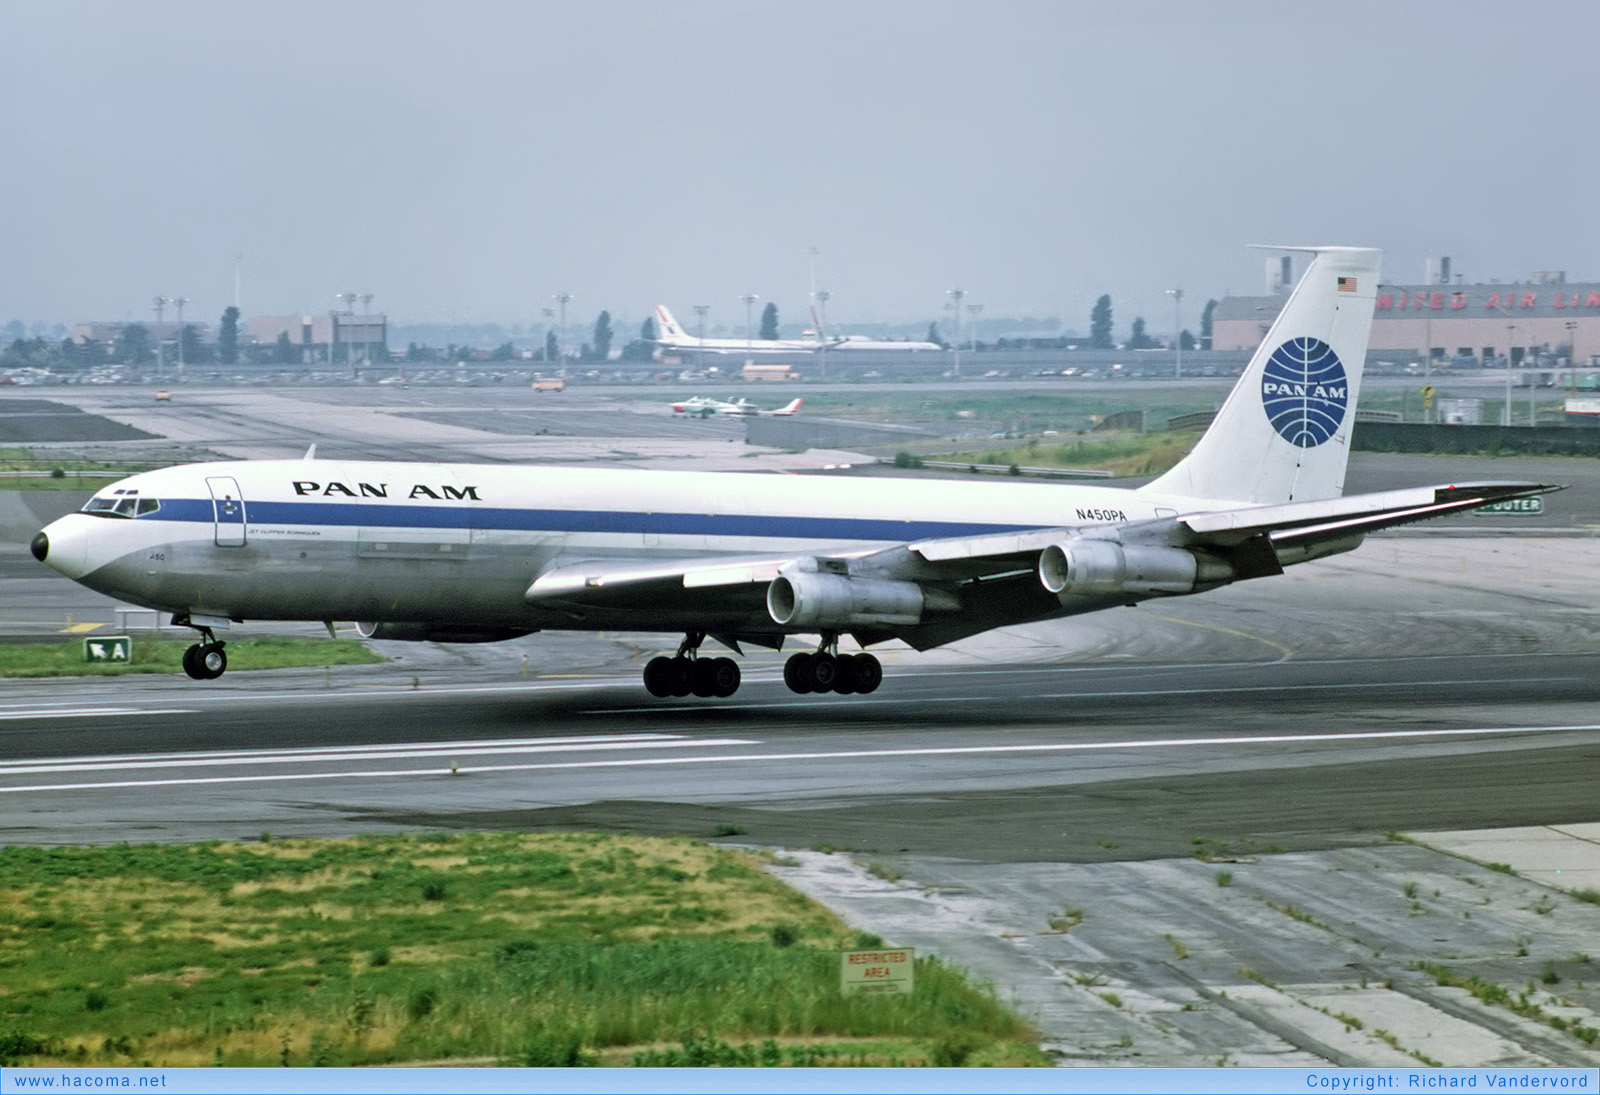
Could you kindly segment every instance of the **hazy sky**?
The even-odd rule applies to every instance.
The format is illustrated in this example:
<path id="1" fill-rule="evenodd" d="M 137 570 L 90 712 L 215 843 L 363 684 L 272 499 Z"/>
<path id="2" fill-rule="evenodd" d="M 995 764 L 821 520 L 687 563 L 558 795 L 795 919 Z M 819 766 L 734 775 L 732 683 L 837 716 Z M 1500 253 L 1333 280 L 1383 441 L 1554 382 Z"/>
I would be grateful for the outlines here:
<path id="1" fill-rule="evenodd" d="M 232 299 L 235 254 L 242 254 L 246 313 L 327 311 L 337 291 L 370 292 L 395 321 L 537 321 L 552 292 L 572 291 L 571 322 L 590 322 L 600 307 L 637 320 L 658 300 L 691 317 L 693 303 L 711 304 L 712 321 L 743 326 L 742 293 L 756 293 L 796 321 L 805 308 L 810 248 L 834 318 L 937 319 L 948 288 L 963 286 L 988 315 L 1055 314 L 1082 329 L 1095 296 L 1112 293 L 1119 329 L 1140 312 L 1158 333 L 1171 328 L 1170 286 L 1183 286 L 1186 326 L 1209 295 L 1260 292 L 1263 260 L 1246 243 L 1348 243 L 1383 247 L 1389 279 L 1419 281 L 1425 256 L 1447 252 L 1468 279 L 1521 278 L 1539 268 L 1600 280 L 1595 103 L 1600 7 L 1581 3 L 1382 3 L 734 2 L 82 2 L 7 0 L 0 10 L 0 321 L 148 318 L 154 294 L 190 296 L 187 316 L 212 321 Z"/>

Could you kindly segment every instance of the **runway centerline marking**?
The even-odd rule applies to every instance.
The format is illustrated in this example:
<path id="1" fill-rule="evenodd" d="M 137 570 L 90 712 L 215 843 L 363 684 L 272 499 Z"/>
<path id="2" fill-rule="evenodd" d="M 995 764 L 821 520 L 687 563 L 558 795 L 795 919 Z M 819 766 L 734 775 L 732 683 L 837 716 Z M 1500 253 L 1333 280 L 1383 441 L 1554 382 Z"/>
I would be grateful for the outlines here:
<path id="1" fill-rule="evenodd" d="M 891 749 L 657 757 L 460 767 L 448 770 L 432 769 L 381 770 L 196 777 L 0 787 L 0 793 L 16 793 L 308 781 L 420 777 L 441 778 L 522 771 L 550 771 L 678 765 L 760 763 L 824 760 L 874 759 L 903 757 L 1057 753 L 1244 745 L 1305 744 L 1336 742 L 1375 742 L 1599 731 L 1600 724 L 1583 725 L 1381 731 L 1220 737 L 1010 745 L 926 747 Z M 707 744 L 745 744 L 739 741 L 731 742 L 707 739 Z"/>
<path id="2" fill-rule="evenodd" d="M 557 745 L 605 745 L 613 743 L 672 741 L 687 737 L 682 734 L 638 732 L 539 738 L 470 739 L 355 745 L 340 745 L 229 750 L 190 750 L 167 753 L 133 753 L 80 756 L 42 757 L 0 763 L 0 772 L 6 771 L 8 764 L 32 765 L 161 760 L 173 761 L 212 758 L 228 758 L 240 760 L 304 755 L 315 752 L 358 757 L 363 753 L 413 750 L 471 748 L 486 750 L 496 746 Z"/>
<path id="3" fill-rule="evenodd" d="M 338 748 L 278 753 L 218 754 L 147 759 L 90 758 L 52 762 L 32 762 L 0 764 L 0 776 L 116 770 L 137 770 L 256 765 L 305 764 L 346 761 L 508 755 L 586 751 L 676 748 L 761 744 L 749 739 L 680 739 L 636 741 L 615 740 L 560 744 L 527 743 L 515 744 L 489 744 L 467 743 L 420 748 L 394 745 L 376 752 L 373 747 Z"/>
<path id="4" fill-rule="evenodd" d="M 118 716 L 144 716 L 186 714 L 199 714 L 197 709 L 114 707 L 94 707 L 87 708 L 16 710 L 0 711 L 0 720 L 13 721 L 40 719 L 56 719 Z"/>

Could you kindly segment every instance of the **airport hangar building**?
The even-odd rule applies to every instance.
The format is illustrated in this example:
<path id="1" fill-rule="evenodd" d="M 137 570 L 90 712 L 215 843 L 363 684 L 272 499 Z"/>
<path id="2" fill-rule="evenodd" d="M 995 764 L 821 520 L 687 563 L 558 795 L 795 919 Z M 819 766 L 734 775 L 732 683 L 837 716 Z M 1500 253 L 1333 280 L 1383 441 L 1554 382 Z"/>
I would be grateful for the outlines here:
<path id="1" fill-rule="evenodd" d="M 1430 353 L 1434 363 L 1462 366 L 1503 364 L 1508 348 L 1513 367 L 1538 364 L 1547 367 L 1574 362 L 1580 367 L 1600 366 L 1600 283 L 1567 283 L 1561 272 L 1546 272 L 1525 283 L 1383 285 L 1378 289 L 1368 355 L 1404 355 L 1406 361 L 1420 361 Z M 1258 297 L 1230 296 L 1220 299 L 1213 313 L 1212 347 L 1217 350 L 1252 351 L 1259 344 L 1288 297 L 1284 293 Z"/>

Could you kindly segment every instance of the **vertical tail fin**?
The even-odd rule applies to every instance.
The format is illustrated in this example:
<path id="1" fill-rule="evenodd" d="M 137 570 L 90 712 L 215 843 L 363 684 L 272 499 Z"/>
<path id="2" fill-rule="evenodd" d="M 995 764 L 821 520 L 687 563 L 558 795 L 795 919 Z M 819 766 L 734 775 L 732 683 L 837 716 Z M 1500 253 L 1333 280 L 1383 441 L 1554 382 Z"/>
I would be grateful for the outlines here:
<path id="1" fill-rule="evenodd" d="M 1342 247 L 1307 248 L 1313 259 L 1209 429 L 1185 459 L 1142 490 L 1211 500 L 1268 503 L 1334 498 L 1342 495 L 1350 440 L 1372 320 L 1381 256 L 1377 249 Z"/>
<path id="2" fill-rule="evenodd" d="M 657 319 L 658 329 L 657 334 L 659 342 L 665 345 L 681 345 L 688 344 L 694 341 L 687 336 L 670 311 L 665 305 L 657 305 L 655 310 Z"/>

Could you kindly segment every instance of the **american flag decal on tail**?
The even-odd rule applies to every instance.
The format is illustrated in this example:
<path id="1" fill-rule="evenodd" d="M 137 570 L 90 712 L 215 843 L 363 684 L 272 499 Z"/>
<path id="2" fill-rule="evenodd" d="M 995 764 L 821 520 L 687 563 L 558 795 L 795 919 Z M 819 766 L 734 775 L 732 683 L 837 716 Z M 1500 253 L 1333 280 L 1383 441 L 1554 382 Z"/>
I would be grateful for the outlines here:
<path id="1" fill-rule="evenodd" d="M 1353 277 L 1337 277 L 1337 284 L 1338 291 L 1345 292 L 1357 292 L 1357 279 Z"/>

